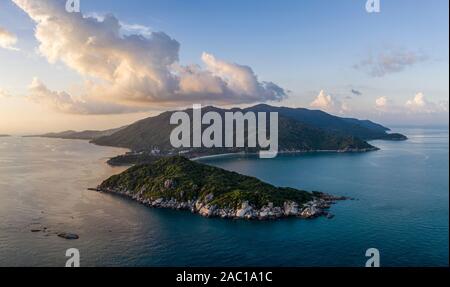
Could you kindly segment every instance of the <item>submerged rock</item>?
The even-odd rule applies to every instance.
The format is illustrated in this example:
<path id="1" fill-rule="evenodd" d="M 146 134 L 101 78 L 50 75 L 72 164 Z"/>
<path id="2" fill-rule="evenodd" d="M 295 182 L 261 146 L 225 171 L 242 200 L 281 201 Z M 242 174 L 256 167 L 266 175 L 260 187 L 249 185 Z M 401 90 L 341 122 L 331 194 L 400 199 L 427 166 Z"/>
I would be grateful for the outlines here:
<path id="1" fill-rule="evenodd" d="M 79 239 L 79 236 L 76 234 L 72 233 L 68 233 L 62 232 L 64 233 L 58 233 L 57 236 L 61 238 L 63 238 L 69 240 L 74 240 Z"/>

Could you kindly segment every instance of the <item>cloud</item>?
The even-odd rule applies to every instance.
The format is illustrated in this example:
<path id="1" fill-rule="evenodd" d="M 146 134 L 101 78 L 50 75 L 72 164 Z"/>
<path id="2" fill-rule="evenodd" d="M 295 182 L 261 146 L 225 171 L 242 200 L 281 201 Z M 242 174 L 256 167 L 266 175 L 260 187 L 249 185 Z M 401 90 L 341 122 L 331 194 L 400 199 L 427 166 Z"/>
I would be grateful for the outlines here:
<path id="1" fill-rule="evenodd" d="M 340 113 L 342 114 L 350 111 L 351 110 L 347 103 L 339 101 L 340 100 L 336 99 L 330 95 L 327 95 L 324 90 L 321 90 L 319 94 L 310 105 L 310 107 L 333 113 Z"/>
<path id="2" fill-rule="evenodd" d="M 375 102 L 377 108 L 380 109 L 385 109 L 388 105 L 388 101 L 387 97 L 383 96 L 378 98 L 377 98 Z"/>
<path id="3" fill-rule="evenodd" d="M 94 101 L 94 100 L 86 102 L 81 99 L 77 99 L 65 92 L 59 92 L 50 90 L 40 81 L 35 77 L 29 87 L 29 91 L 30 95 L 28 99 L 35 102 L 47 105 L 49 107 L 57 111 L 70 114 L 115 114 L 135 112 L 142 111 L 142 108 L 140 109 L 136 107 L 130 107 L 123 105 L 119 105 L 108 102 Z"/>
<path id="4" fill-rule="evenodd" d="M 442 111 L 443 112 L 448 113 L 449 111 L 449 101 L 440 101 L 438 104 L 438 109 Z"/>
<path id="5" fill-rule="evenodd" d="M 146 37 L 150 37 L 153 32 L 152 28 L 149 27 L 144 25 L 136 24 L 131 24 L 121 21 L 119 21 L 121 35 L 138 34 Z M 103 22 L 108 14 L 101 14 L 93 12 L 89 12 L 91 13 L 87 13 L 82 17 L 87 18 L 94 18 L 99 22 Z"/>
<path id="6" fill-rule="evenodd" d="M 370 56 L 366 59 L 355 65 L 354 64 L 354 68 L 365 72 L 374 77 L 382 77 L 388 74 L 400 72 L 420 62 L 427 60 L 427 56 L 421 53 L 411 51 L 401 50 L 388 50 L 387 52 L 381 53 L 374 57 Z"/>
<path id="7" fill-rule="evenodd" d="M 7 91 L 1 88 L 0 89 L 0 99 L 10 98 L 11 96 L 11 94 Z"/>
<path id="8" fill-rule="evenodd" d="M 0 48 L 4 48 L 5 49 L 18 51 L 18 48 L 14 47 L 17 42 L 18 41 L 17 36 L 12 33 L 1 27 L 0 28 Z"/>
<path id="9" fill-rule="evenodd" d="M 315 99 L 310 105 L 310 106 L 314 108 L 325 109 L 329 109 L 335 105 L 335 103 L 330 95 L 325 94 L 324 90 L 321 90 L 319 94 Z"/>
<path id="10" fill-rule="evenodd" d="M 351 89 L 351 92 L 353 95 L 360 96 L 364 94 L 358 90 L 354 89 Z"/>
<path id="11" fill-rule="evenodd" d="M 123 30 L 125 34 L 135 34 L 142 35 L 146 37 L 150 37 L 153 32 L 153 30 L 149 27 L 143 25 L 135 24 L 129 24 L 122 22 L 120 22 L 122 30 Z"/>
<path id="12" fill-rule="evenodd" d="M 135 108 L 137 106 L 151 108 L 155 105 L 178 105 L 201 101 L 205 101 L 212 104 L 219 103 L 235 104 L 283 100 L 287 96 L 285 90 L 271 82 L 260 82 L 251 68 L 217 59 L 213 55 L 204 53 L 202 57 L 205 69 L 197 65 L 183 66 L 179 64 L 179 55 L 180 43 L 163 32 L 152 32 L 145 35 L 135 26 L 130 28 L 124 25 L 110 13 L 104 17 L 84 16 L 80 13 L 66 13 L 65 8 L 65 0 L 36 1 L 32 0 L 12 0 L 15 4 L 27 13 L 36 23 L 35 35 L 40 44 L 39 51 L 51 63 L 61 62 L 84 77 L 86 81 L 82 98 L 75 106 L 86 106 L 82 103 L 112 102 L 115 106 L 111 110 L 99 109 L 106 113 L 117 111 L 116 107 L 120 105 Z M 51 92 L 40 94 L 39 101 L 45 102 L 44 95 L 50 96 L 50 103 L 56 98 L 74 106 L 67 92 Z M 55 105 L 62 111 L 67 113 L 67 105 Z M 129 31 L 134 29 L 136 34 L 123 33 L 124 29 Z M 83 107 L 80 111 L 84 113 L 92 111 Z"/>
<path id="13" fill-rule="evenodd" d="M 340 106 L 340 110 L 339 113 L 344 114 L 351 111 L 351 109 L 349 105 L 347 103 L 343 102 L 342 102 Z"/>
<path id="14" fill-rule="evenodd" d="M 430 104 L 425 98 L 423 94 L 424 93 L 417 93 L 413 99 L 407 101 L 406 106 L 412 109 L 421 109 L 425 107 L 430 105 Z"/>
<path id="15" fill-rule="evenodd" d="M 389 114 L 394 115 L 401 117 L 421 116 L 432 115 L 438 115 L 442 116 L 449 112 L 449 102 L 447 101 L 434 102 L 427 99 L 423 93 L 419 92 L 412 98 L 408 100 L 403 104 L 396 104 L 395 102 L 384 96 L 380 97 L 375 100 L 375 106 L 376 110 L 385 114 Z"/>
<path id="16" fill-rule="evenodd" d="M 431 113 L 448 112 L 448 101 L 443 101 L 439 103 L 432 102 L 427 99 L 423 93 L 419 92 L 411 99 L 407 101 L 405 106 L 409 112 L 418 113 Z"/>

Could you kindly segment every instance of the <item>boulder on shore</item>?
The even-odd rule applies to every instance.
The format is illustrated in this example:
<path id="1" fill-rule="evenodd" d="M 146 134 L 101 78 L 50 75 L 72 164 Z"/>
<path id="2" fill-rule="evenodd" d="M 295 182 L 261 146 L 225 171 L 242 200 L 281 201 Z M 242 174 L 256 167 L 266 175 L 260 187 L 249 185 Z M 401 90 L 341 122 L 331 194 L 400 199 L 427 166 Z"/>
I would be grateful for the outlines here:
<path id="1" fill-rule="evenodd" d="M 237 210 L 236 213 L 236 217 L 239 218 L 244 218 L 245 216 L 250 214 L 253 210 L 254 209 L 250 206 L 248 201 L 244 201 L 242 204 L 241 209 Z"/>

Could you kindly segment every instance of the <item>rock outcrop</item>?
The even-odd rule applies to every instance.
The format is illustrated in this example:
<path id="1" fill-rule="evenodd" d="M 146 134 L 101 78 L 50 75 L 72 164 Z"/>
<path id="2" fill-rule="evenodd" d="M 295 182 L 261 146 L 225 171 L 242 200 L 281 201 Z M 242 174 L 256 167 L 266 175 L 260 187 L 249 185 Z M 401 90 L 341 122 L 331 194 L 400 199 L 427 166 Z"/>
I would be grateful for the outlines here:
<path id="1" fill-rule="evenodd" d="M 315 193 L 313 200 L 301 205 L 294 201 L 288 201 L 284 202 L 283 206 L 275 206 L 272 202 L 258 209 L 253 206 L 247 201 L 242 202 L 237 208 L 222 208 L 209 203 L 214 199 L 214 195 L 210 194 L 202 200 L 190 200 L 181 202 L 173 198 L 147 198 L 143 197 L 141 192 L 137 195 L 132 195 L 132 192 L 126 190 L 108 189 L 103 190 L 99 189 L 91 189 L 101 192 L 115 194 L 127 197 L 137 201 L 147 206 L 154 208 L 162 208 L 182 210 L 187 210 L 205 217 L 217 217 L 231 219 L 264 220 L 271 220 L 290 217 L 296 217 L 306 219 L 311 219 L 323 216 L 330 219 L 335 216 L 326 211 L 336 202 L 349 199 L 345 197 L 337 197 L 323 193 Z M 66 239 L 67 234 L 57 235 Z M 68 239 L 76 239 L 74 238 L 67 238 Z"/>

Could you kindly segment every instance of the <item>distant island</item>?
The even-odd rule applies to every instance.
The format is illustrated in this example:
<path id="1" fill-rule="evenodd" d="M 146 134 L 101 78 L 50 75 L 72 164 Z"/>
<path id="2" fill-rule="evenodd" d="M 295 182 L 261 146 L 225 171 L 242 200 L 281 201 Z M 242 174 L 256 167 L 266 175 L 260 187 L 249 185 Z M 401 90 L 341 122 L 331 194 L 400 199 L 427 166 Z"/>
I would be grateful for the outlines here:
<path id="1" fill-rule="evenodd" d="M 345 200 L 345 197 L 336 197 L 318 192 L 310 192 L 289 188 L 276 187 L 251 177 L 195 162 L 180 156 L 162 158 L 150 164 L 134 166 L 119 175 L 115 175 L 106 180 L 95 189 L 97 191 L 125 196 L 153 208 L 164 208 L 182 210 L 187 210 L 206 217 L 218 217 L 232 219 L 257 219 L 261 220 L 276 219 L 288 217 L 311 218 L 322 216 L 333 217 L 327 210 L 338 200 Z"/>
<path id="2" fill-rule="evenodd" d="M 111 135 L 118 131 L 126 127 L 122 127 L 120 128 L 111 129 L 103 131 L 91 130 L 82 131 L 80 132 L 71 130 L 55 133 L 49 133 L 38 135 L 34 135 L 24 136 L 27 137 L 37 137 L 50 138 L 69 139 L 92 140 L 97 138 Z"/>
<path id="3" fill-rule="evenodd" d="M 0 137 L 10 137 L 10 135 L 2 134 L 0 134 Z"/>
<path id="4" fill-rule="evenodd" d="M 275 107 L 269 105 L 262 104 L 243 109 L 236 108 L 230 109 L 223 109 L 215 107 L 207 107 L 202 110 L 203 114 L 212 111 L 217 112 L 223 116 L 225 112 L 277 112 L 279 116 L 279 152 L 284 153 L 325 152 L 365 152 L 378 150 L 378 148 L 368 143 L 369 140 L 407 140 L 406 136 L 396 133 L 389 133 L 389 128 L 367 120 L 361 120 L 334 116 L 319 110 L 310 110 L 302 108 Z M 253 153 L 258 152 L 260 148 L 186 148 L 174 149 L 170 143 L 170 134 L 173 128 L 170 124 L 170 117 L 175 111 L 168 111 L 156 116 L 144 119 L 124 127 L 102 131 L 84 131 L 80 132 L 70 131 L 40 135 L 40 137 L 89 140 L 96 145 L 126 148 L 131 152 L 112 158 L 107 162 L 111 165 L 127 165 L 151 163 L 161 157 L 179 155 L 191 158 L 221 154 L 244 153 Z M 192 108 L 184 111 L 192 116 Z"/>

